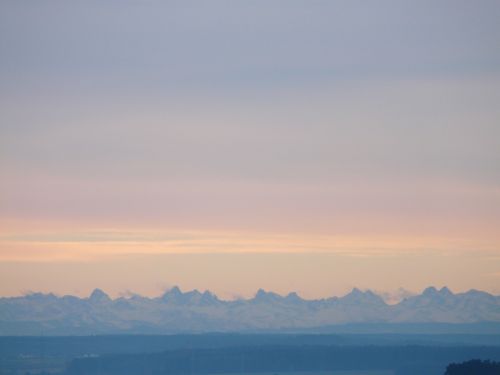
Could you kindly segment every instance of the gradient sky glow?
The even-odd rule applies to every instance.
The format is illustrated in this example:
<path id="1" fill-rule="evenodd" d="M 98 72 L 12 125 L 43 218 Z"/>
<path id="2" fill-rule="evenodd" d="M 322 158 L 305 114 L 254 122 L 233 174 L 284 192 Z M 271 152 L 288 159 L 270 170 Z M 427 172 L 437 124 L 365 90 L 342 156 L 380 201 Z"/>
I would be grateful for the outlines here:
<path id="1" fill-rule="evenodd" d="M 500 294 L 500 6 L 499 1 L 318 1 L 314 0 L 190 1 L 125 0 L 49 1 L 2 1 L 0 14 L 0 295 L 16 295 L 32 290 L 85 295 L 96 286 L 117 295 L 131 291 L 154 295 L 175 284 L 189 288 L 210 289 L 226 298 L 251 295 L 260 287 L 286 293 L 294 289 L 309 298 L 343 293 L 354 286 L 386 291 L 402 287 L 416 291 L 433 284 L 459 291 L 476 288 Z"/>

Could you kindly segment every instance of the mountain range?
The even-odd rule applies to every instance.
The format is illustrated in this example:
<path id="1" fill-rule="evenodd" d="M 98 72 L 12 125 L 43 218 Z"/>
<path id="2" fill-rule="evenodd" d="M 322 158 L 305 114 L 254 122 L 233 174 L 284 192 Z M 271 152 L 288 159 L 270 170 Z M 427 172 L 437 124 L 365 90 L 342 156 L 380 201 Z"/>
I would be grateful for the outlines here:
<path id="1" fill-rule="evenodd" d="M 362 291 L 356 288 L 344 296 L 313 300 L 305 300 L 294 292 L 284 296 L 260 289 L 251 299 L 222 300 L 209 291 L 201 292 L 197 290 L 183 292 L 176 286 L 157 298 L 151 298 L 135 295 L 113 299 L 100 289 L 95 289 L 87 299 L 69 295 L 59 297 L 53 294 L 32 293 L 24 296 L 0 298 L 0 335 L 76 335 L 130 333 L 152 334 L 218 332 L 247 332 L 308 331 L 322 332 L 321 327 L 337 327 L 348 324 L 378 325 L 417 324 L 455 324 L 500 323 L 500 297 L 476 290 L 455 294 L 445 287 L 439 290 L 433 287 L 426 288 L 422 294 L 407 297 L 396 304 L 387 304 L 381 296 L 371 291 Z"/>

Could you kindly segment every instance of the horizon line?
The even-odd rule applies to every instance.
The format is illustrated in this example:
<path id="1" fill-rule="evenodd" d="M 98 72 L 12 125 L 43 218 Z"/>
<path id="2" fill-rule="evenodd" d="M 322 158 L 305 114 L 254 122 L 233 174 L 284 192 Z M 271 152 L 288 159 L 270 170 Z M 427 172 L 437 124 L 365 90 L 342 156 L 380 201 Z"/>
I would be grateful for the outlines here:
<path id="1" fill-rule="evenodd" d="M 227 299 L 219 298 L 217 294 L 207 289 L 201 291 L 196 288 L 184 291 L 177 285 L 175 285 L 156 296 L 149 296 L 138 293 L 130 292 L 121 293 L 113 298 L 101 288 L 96 287 L 86 296 L 80 296 L 72 294 L 60 294 L 53 292 L 27 291 L 20 295 L 8 296 L 0 296 L 0 299 L 21 298 L 39 295 L 46 296 L 53 296 L 57 298 L 74 297 L 83 300 L 90 300 L 95 293 L 100 294 L 108 298 L 112 301 L 123 299 L 131 299 L 135 297 L 139 297 L 152 300 L 164 298 L 166 295 L 173 294 L 185 295 L 190 294 L 209 295 L 222 302 L 250 301 L 256 299 L 260 295 L 272 295 L 284 299 L 292 297 L 298 298 L 303 301 L 318 301 L 332 299 L 341 299 L 353 294 L 359 293 L 364 295 L 369 294 L 377 296 L 387 304 L 392 298 L 398 300 L 396 304 L 408 298 L 424 295 L 426 292 L 442 294 L 461 295 L 473 292 L 478 292 L 487 294 L 496 297 L 500 296 L 483 290 L 472 288 L 462 292 L 453 292 L 449 287 L 445 286 L 438 288 L 432 285 L 425 288 L 419 293 L 410 291 L 402 287 L 396 290 L 406 294 L 400 298 L 396 298 L 392 295 L 388 297 L 387 292 L 378 291 L 367 288 L 362 288 L 354 287 L 349 291 L 342 295 L 333 295 L 317 298 L 307 298 L 301 297 L 296 291 L 291 291 L 286 294 L 282 294 L 273 291 L 260 288 L 250 297 L 236 296 L 232 299 Z"/>

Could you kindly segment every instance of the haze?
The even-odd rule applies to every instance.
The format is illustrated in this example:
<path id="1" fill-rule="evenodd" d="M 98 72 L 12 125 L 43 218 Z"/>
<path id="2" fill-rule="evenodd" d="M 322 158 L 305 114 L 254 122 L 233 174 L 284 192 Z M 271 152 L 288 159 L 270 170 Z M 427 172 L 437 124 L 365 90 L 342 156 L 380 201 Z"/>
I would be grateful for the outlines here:
<path id="1" fill-rule="evenodd" d="M 222 297 L 250 296 L 260 287 L 284 293 L 294 290 L 309 298 L 343 293 L 355 286 L 383 291 L 405 288 L 416 292 L 429 285 L 445 286 L 459 292 L 474 288 L 500 294 L 500 3 L 496 1 L 267 1 L 88 1 L 0 2 L 0 296 L 18 295 L 30 290 L 86 295 L 97 286 L 116 296 L 131 290 L 152 296 L 175 284 L 185 289 L 210 289 Z"/>

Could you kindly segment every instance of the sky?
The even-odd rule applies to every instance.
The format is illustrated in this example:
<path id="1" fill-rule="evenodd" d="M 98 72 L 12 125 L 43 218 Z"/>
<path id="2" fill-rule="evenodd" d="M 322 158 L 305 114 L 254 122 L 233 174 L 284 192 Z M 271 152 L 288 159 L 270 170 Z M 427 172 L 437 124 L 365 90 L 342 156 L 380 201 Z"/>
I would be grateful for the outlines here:
<path id="1" fill-rule="evenodd" d="M 500 2 L 491 0 L 353 1 L 282 0 L 222 1 L 159 0 L 13 1 L 0 2 L 0 296 L 12 296 L 34 291 L 86 295 L 97 286 L 116 296 L 134 292 L 154 296 L 171 287 L 209 289 L 224 298 L 249 297 L 259 288 L 285 293 L 293 291 L 310 298 L 343 294 L 353 287 L 383 291 L 406 289 L 417 292 L 430 285 L 447 286 L 456 292 L 476 288 L 500 295 Z"/>

